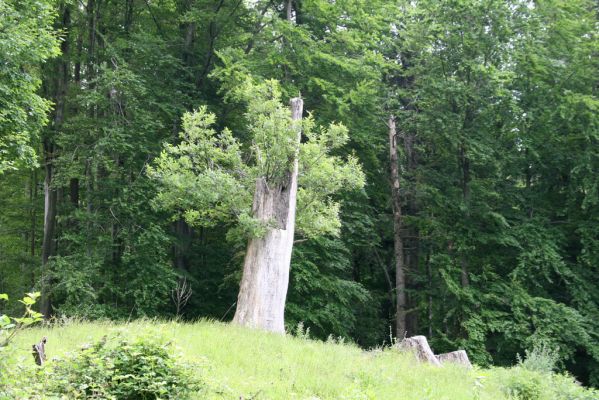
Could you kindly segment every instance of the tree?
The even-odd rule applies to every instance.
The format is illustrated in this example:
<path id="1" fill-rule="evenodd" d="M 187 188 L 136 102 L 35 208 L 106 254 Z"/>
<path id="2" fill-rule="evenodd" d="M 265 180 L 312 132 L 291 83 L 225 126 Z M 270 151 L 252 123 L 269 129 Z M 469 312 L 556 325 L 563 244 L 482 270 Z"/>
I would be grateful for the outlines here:
<path id="1" fill-rule="evenodd" d="M 405 278 L 403 240 L 401 232 L 403 223 L 402 218 L 402 203 L 397 148 L 397 137 L 395 117 L 390 115 L 388 122 L 389 132 L 389 142 L 392 201 L 393 214 L 394 236 L 394 251 L 396 282 L 395 286 L 396 294 L 396 335 L 401 338 L 407 333 L 406 319 L 406 285 Z"/>
<path id="2" fill-rule="evenodd" d="M 333 123 L 327 128 L 316 129 L 311 117 L 302 119 L 302 101 L 298 97 L 291 100 L 291 110 L 281 104 L 281 93 L 275 80 L 258 85 L 246 80 L 242 88 L 231 95 L 247 102 L 248 142 L 244 143 L 235 138 L 227 128 L 218 133 L 212 127 L 216 119 L 205 107 L 184 116 L 180 145 L 167 145 L 150 174 L 163 184 L 156 200 L 157 204 L 184 216 L 187 223 L 196 226 L 210 226 L 219 221 L 227 221 L 232 227 L 230 234 L 248 238 L 243 273 L 234 321 L 240 324 L 280 333 L 284 332 L 284 307 L 288 284 L 291 255 L 296 228 L 305 237 L 339 233 L 339 205 L 331 196 L 342 189 L 360 189 L 364 184 L 364 176 L 356 158 L 351 156 L 345 160 L 330 154 L 348 141 L 347 128 Z M 306 141 L 300 142 L 302 133 Z"/>

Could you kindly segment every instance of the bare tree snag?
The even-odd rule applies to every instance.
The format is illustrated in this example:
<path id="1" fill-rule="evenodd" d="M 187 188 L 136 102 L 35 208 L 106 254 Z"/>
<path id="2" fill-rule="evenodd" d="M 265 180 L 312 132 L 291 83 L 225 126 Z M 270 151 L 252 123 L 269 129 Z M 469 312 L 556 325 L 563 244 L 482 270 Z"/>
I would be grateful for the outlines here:
<path id="1" fill-rule="evenodd" d="M 286 20 L 292 22 L 293 20 L 293 11 L 292 0 L 287 0 L 286 11 Z"/>
<path id="2" fill-rule="evenodd" d="M 298 161 L 296 152 L 286 179 L 279 183 L 268 182 L 263 177 L 257 179 L 252 212 L 254 217 L 265 222 L 273 222 L 277 225 L 269 229 L 263 237 L 250 239 L 246 251 L 242 278 L 235 316 L 233 322 L 241 325 L 284 334 L 284 311 L 289 279 L 289 272 L 294 236 L 297 189 Z M 300 141 L 301 131 L 298 121 L 302 119 L 303 99 L 293 98 L 290 102 L 293 120 L 296 124 L 298 146 Z"/>
<path id="3" fill-rule="evenodd" d="M 38 366 L 42 366 L 46 360 L 45 347 L 46 342 L 47 344 L 47 338 L 43 337 L 39 343 L 32 345 L 32 352 L 35 362 Z"/>
<path id="4" fill-rule="evenodd" d="M 391 180 L 392 200 L 394 235 L 394 250 L 396 281 L 395 289 L 396 291 L 396 336 L 400 338 L 404 337 L 406 333 L 406 281 L 404 263 L 404 259 L 403 240 L 401 235 L 402 221 L 402 216 L 399 172 L 397 148 L 397 136 L 395 120 L 395 116 L 390 116 L 388 121 L 389 133 L 390 166 Z"/>
<path id="5" fill-rule="evenodd" d="M 400 349 L 413 352 L 417 359 L 422 362 L 426 362 L 436 366 L 441 366 L 441 364 L 431 349 L 425 336 L 412 336 L 414 337 L 407 338 L 401 341 L 399 345 Z"/>
<path id="6" fill-rule="evenodd" d="M 451 363 L 458 364 L 462 365 L 468 368 L 472 368 L 472 365 L 465 350 L 459 350 L 448 353 L 441 354 L 436 356 L 438 360 L 441 364 Z"/>
<path id="7" fill-rule="evenodd" d="M 55 244 L 54 241 L 56 222 L 57 202 L 57 191 L 52 187 L 53 171 L 53 159 L 54 145 L 48 140 L 44 140 L 44 146 L 45 168 L 44 191 L 44 224 L 42 240 L 42 258 L 41 281 L 41 291 L 42 295 L 40 303 L 40 312 L 48 319 L 51 309 L 49 293 L 48 265 L 50 257 L 54 255 Z"/>

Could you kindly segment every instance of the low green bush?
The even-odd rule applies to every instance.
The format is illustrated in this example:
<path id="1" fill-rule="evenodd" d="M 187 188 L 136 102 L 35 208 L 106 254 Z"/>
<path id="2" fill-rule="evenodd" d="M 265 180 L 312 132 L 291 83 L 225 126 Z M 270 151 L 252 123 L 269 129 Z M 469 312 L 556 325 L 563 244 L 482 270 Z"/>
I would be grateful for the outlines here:
<path id="1" fill-rule="evenodd" d="M 546 397 L 543 392 L 544 384 L 543 386 L 542 374 L 522 368 L 513 368 L 503 383 L 503 387 L 506 394 L 511 398 L 519 400 L 544 400 Z"/>
<path id="2" fill-rule="evenodd" d="M 54 360 L 38 374 L 38 378 L 42 378 L 43 383 L 41 391 L 46 397 L 128 400 L 169 399 L 179 399 L 196 398 L 202 386 L 193 373 L 193 366 L 183 364 L 173 357 L 169 348 L 170 344 L 159 337 L 154 335 L 129 339 L 118 333 L 103 338 L 94 344 L 61 360 Z"/>
<path id="3" fill-rule="evenodd" d="M 525 357 L 523 360 L 518 354 L 518 364 L 523 368 L 528 370 L 548 373 L 556 370 L 557 363 L 559 359 L 559 354 L 558 349 L 554 349 L 545 344 L 540 344 L 535 346 L 532 350 L 525 350 Z"/>

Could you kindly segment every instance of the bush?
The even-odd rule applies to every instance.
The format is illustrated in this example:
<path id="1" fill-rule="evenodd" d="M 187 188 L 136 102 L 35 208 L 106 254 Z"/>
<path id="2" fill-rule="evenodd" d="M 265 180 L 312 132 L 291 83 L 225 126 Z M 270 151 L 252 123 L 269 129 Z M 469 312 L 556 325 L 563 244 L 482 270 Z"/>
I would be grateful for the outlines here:
<path id="1" fill-rule="evenodd" d="M 557 363 L 559 359 L 559 354 L 557 350 L 551 348 L 545 344 L 536 346 L 530 351 L 525 349 L 525 358 L 523 361 L 518 354 L 519 365 L 523 368 L 528 370 L 548 373 L 554 371 L 556 368 Z"/>
<path id="2" fill-rule="evenodd" d="M 543 374 L 518 367 L 509 370 L 507 375 L 502 383 L 504 393 L 511 398 L 519 400 L 541 400 L 547 398 L 544 392 L 543 378 Z"/>
<path id="3" fill-rule="evenodd" d="M 552 378 L 551 385 L 553 391 L 552 400 L 595 400 L 599 399 L 599 391 L 588 388 L 584 388 L 571 377 L 566 375 L 555 374 Z"/>
<path id="4" fill-rule="evenodd" d="M 32 308 L 40 294 L 38 293 L 29 293 L 19 301 L 25 306 L 25 311 L 21 317 L 10 317 L 4 314 L 0 314 L 0 390 L 4 385 L 4 381 L 7 380 L 6 376 L 6 361 L 10 353 L 9 345 L 18 333 L 26 327 L 38 322 L 42 321 L 42 314 L 35 311 Z M 8 295 L 0 293 L 0 300 L 4 301 L 8 301 Z"/>
<path id="5" fill-rule="evenodd" d="M 107 337 L 63 360 L 54 360 L 43 373 L 45 382 L 43 392 L 49 396 L 63 396 L 67 398 L 106 399 L 125 400 L 170 399 L 186 399 L 201 389 L 200 383 L 193 375 L 190 367 L 175 360 L 169 352 L 169 344 L 156 336 L 152 336 L 130 340 L 119 334 Z"/>

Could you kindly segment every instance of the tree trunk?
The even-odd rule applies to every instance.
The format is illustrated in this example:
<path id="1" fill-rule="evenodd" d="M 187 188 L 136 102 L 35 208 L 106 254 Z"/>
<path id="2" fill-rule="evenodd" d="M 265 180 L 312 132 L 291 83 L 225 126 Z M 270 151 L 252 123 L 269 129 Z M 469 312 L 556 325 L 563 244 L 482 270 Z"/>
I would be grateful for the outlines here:
<path id="1" fill-rule="evenodd" d="M 465 350 L 459 350 L 448 353 L 444 353 L 436 356 L 436 357 L 441 364 L 451 363 L 455 364 L 459 364 L 464 366 L 470 369 L 472 365 Z"/>
<path id="2" fill-rule="evenodd" d="M 407 338 L 401 341 L 399 345 L 400 349 L 413 352 L 418 360 L 422 362 L 427 362 L 431 364 L 436 366 L 440 366 L 441 364 L 431 349 L 425 336 L 415 336 L 413 337 Z"/>
<path id="3" fill-rule="evenodd" d="M 40 311 L 45 317 L 49 317 L 51 308 L 49 294 L 48 262 L 50 257 L 54 255 L 54 237 L 56 225 L 56 214 L 57 192 L 52 186 L 53 166 L 53 146 L 47 139 L 44 144 L 45 166 L 44 195 L 44 224 L 42 244 L 41 296 L 40 307 Z"/>
<path id="4" fill-rule="evenodd" d="M 401 235 L 402 221 L 401 199 L 400 188 L 400 181 L 398 165 L 397 144 L 397 136 L 394 116 L 389 116 L 389 137 L 391 184 L 394 233 L 394 250 L 396 281 L 396 337 L 403 338 L 406 333 L 406 297 L 405 286 L 406 280 L 405 276 L 403 246 L 403 240 Z"/>
<path id="5" fill-rule="evenodd" d="M 418 227 L 414 224 L 410 224 L 402 229 L 403 234 L 404 262 L 406 273 L 406 287 L 415 290 L 411 293 L 406 293 L 406 330 L 411 334 L 417 333 L 419 329 L 418 322 L 418 301 L 414 293 L 419 292 L 419 280 L 416 276 L 420 269 L 420 244 Z M 417 163 L 416 144 L 416 135 L 413 130 L 402 135 L 405 154 L 406 166 L 406 176 L 403 183 L 405 207 L 402 211 L 402 216 L 409 216 L 416 217 L 418 214 L 418 206 L 416 200 L 416 167 Z"/>
<path id="6" fill-rule="evenodd" d="M 292 0 L 287 0 L 286 11 L 286 19 L 291 22 L 293 19 L 293 11 Z"/>
<path id="7" fill-rule="evenodd" d="M 31 222 L 30 229 L 30 254 L 32 258 L 36 256 L 36 225 L 37 215 L 36 211 L 37 195 L 37 170 L 34 169 L 31 173 L 30 178 L 30 218 Z"/>
<path id="8" fill-rule="evenodd" d="M 239 292 L 236 311 L 233 322 L 241 325 L 284 334 L 284 311 L 289 278 L 290 263 L 294 238 L 298 169 L 297 153 L 285 182 L 270 185 L 264 178 L 257 179 L 253 207 L 253 216 L 262 221 L 275 221 L 277 226 L 269 229 L 263 237 L 250 239 L 245 256 L 243 274 Z M 304 102 L 299 98 L 295 98 L 290 101 L 293 121 L 301 120 Z M 299 144 L 301 132 L 298 126 L 297 135 L 297 143 Z"/>
<path id="9" fill-rule="evenodd" d="M 61 58 L 57 64 L 55 90 L 53 95 L 55 103 L 52 131 L 53 133 L 47 134 L 43 141 L 45 174 L 44 185 L 44 226 L 42 242 L 41 296 L 40 303 L 40 311 L 46 319 L 50 316 L 51 306 L 49 294 L 48 261 L 55 253 L 55 238 L 57 205 L 58 197 L 57 190 L 53 187 L 54 161 L 56 149 L 52 135 L 60 129 L 64 120 L 65 104 L 69 74 L 68 58 L 69 54 L 69 39 L 67 36 L 61 45 Z M 60 28 L 68 31 L 70 27 L 70 5 L 63 5 Z"/>

